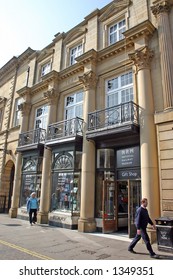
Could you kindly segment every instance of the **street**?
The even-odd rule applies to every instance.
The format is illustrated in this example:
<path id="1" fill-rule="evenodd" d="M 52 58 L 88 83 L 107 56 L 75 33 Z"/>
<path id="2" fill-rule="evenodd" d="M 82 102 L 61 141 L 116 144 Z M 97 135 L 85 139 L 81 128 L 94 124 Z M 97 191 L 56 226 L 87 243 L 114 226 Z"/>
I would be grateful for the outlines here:
<path id="1" fill-rule="evenodd" d="M 63 229 L 65 228 L 52 227 L 48 225 L 40 225 L 38 224 L 31 226 L 28 221 L 17 219 L 12 219 L 6 214 L 0 214 L 0 259 L 3 260 L 152 260 L 149 255 L 144 244 L 140 243 L 135 247 L 137 254 L 130 254 L 127 250 L 130 240 L 127 236 L 118 233 L 112 234 L 92 233 L 94 234 L 85 233 L 81 233 L 75 230 Z M 169 260 L 173 260 L 173 254 L 166 252 L 159 252 L 157 249 L 157 244 L 153 244 L 154 251 L 159 255 L 159 259 Z"/>

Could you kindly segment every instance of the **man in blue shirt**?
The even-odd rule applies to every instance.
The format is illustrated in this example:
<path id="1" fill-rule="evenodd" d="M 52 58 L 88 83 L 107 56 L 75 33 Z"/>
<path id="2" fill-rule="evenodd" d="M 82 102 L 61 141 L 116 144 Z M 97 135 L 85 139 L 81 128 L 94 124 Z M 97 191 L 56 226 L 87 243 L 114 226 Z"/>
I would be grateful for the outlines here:
<path id="1" fill-rule="evenodd" d="M 157 256 L 153 250 L 151 244 L 150 245 L 150 240 L 146 230 L 148 223 L 151 225 L 152 225 L 153 229 L 155 229 L 155 226 L 149 216 L 148 211 L 146 208 L 148 204 L 148 202 L 147 198 L 143 198 L 141 201 L 141 205 L 137 210 L 136 215 L 136 219 L 135 223 L 136 225 L 137 231 L 136 235 L 130 244 L 128 248 L 128 251 L 132 253 L 136 253 L 133 249 L 141 238 L 144 240 L 146 247 L 149 252 L 151 257 L 153 258 L 157 258 Z"/>
<path id="2" fill-rule="evenodd" d="M 39 208 L 39 206 L 38 201 L 36 197 L 36 193 L 34 192 L 33 192 L 27 202 L 27 211 L 29 214 L 29 219 L 31 226 L 33 222 L 35 224 L 37 221 L 37 212 Z M 34 212 L 34 217 L 33 215 Z"/>

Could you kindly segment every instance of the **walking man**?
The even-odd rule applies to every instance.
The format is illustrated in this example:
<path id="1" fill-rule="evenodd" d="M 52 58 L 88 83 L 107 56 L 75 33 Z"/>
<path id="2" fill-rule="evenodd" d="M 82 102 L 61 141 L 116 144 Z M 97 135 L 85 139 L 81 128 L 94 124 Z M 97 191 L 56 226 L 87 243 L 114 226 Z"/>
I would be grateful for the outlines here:
<path id="1" fill-rule="evenodd" d="M 141 206 L 137 209 L 136 218 L 135 224 L 136 224 L 137 231 L 136 235 L 130 244 L 128 248 L 128 251 L 135 254 L 136 253 L 133 249 L 141 238 L 144 240 L 146 247 L 150 254 L 150 257 L 155 258 L 157 258 L 157 256 L 153 250 L 151 244 L 150 245 L 150 240 L 146 230 L 148 223 L 152 225 L 153 229 L 155 229 L 155 226 L 149 216 L 148 211 L 146 208 L 148 204 L 147 198 L 143 198 L 141 201 Z"/>
<path id="2" fill-rule="evenodd" d="M 38 201 L 36 197 L 36 193 L 34 192 L 32 193 L 31 194 L 31 195 L 27 202 L 27 211 L 29 214 L 29 221 L 32 226 L 32 222 L 33 223 L 35 224 L 37 221 L 37 212 L 39 208 Z M 33 215 L 34 213 L 34 217 Z"/>

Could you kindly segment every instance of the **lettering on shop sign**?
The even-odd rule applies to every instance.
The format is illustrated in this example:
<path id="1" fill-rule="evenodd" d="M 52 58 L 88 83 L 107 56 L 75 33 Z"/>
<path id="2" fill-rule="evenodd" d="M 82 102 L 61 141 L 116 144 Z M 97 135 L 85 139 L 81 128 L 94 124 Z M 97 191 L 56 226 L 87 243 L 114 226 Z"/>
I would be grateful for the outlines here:
<path id="1" fill-rule="evenodd" d="M 63 222 L 67 219 L 65 217 L 53 216 L 52 219 L 58 221 L 62 221 L 60 222 L 64 221 Z"/>
<path id="2" fill-rule="evenodd" d="M 140 179 L 141 175 L 140 173 L 140 169 L 137 169 L 133 170 L 119 170 L 117 175 L 118 179 Z"/>
<path id="3" fill-rule="evenodd" d="M 140 161 L 139 150 L 139 146 L 135 146 L 137 147 L 132 147 L 124 149 L 118 150 L 117 153 L 117 168 L 129 167 L 140 166 Z"/>
<path id="4" fill-rule="evenodd" d="M 171 202 L 163 202 L 163 211 L 173 211 L 173 203 Z"/>

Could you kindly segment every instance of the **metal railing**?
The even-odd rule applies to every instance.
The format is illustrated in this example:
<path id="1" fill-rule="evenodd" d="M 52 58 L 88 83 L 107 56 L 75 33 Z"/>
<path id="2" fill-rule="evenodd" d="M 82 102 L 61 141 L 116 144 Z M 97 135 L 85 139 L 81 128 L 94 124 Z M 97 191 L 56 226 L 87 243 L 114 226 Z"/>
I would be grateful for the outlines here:
<path id="1" fill-rule="evenodd" d="M 44 143 L 46 135 L 46 130 L 41 128 L 37 128 L 39 129 L 32 130 L 19 134 L 19 141 L 18 146 L 23 146 L 27 145 L 36 144 L 43 142 Z"/>
<path id="2" fill-rule="evenodd" d="M 83 135 L 83 123 L 84 123 L 83 119 L 82 119 L 78 117 L 71 119 L 62 121 L 49 125 L 48 127 L 46 139 L 49 140 L 53 140 L 61 138 L 72 137 L 78 135 Z"/>
<path id="3" fill-rule="evenodd" d="M 101 110 L 96 111 L 88 114 L 88 131 L 104 128 L 111 126 L 116 126 L 122 125 L 126 123 L 132 123 L 138 125 L 139 125 L 139 106 L 134 103 L 135 102 L 129 101 L 131 102 L 124 103 L 114 106 Z"/>

